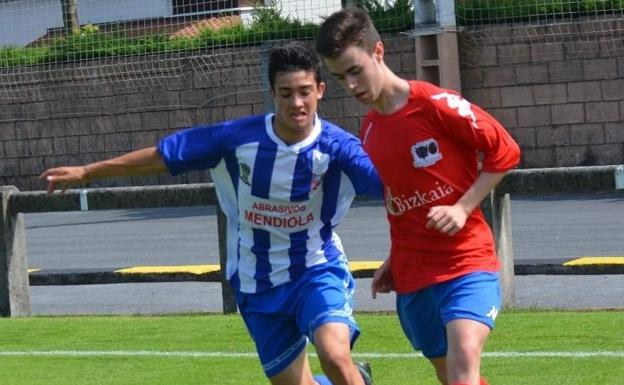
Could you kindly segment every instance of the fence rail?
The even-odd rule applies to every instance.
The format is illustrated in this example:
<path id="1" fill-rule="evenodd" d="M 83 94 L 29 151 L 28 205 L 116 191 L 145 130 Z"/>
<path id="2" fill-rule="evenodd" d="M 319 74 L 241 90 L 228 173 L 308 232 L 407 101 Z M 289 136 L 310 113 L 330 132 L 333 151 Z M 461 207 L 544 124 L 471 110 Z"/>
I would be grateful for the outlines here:
<path id="1" fill-rule="evenodd" d="M 192 184 L 184 185 L 92 189 L 86 190 L 70 190 L 62 194 L 47 194 L 43 192 L 21 192 L 13 186 L 0 187 L 2 195 L 2 209 L 0 213 L 0 316 L 29 316 L 31 313 L 24 218 L 25 213 L 72 211 L 81 210 L 81 195 L 87 194 L 88 209 L 96 210 L 173 207 L 218 205 L 215 189 L 212 184 Z M 513 245 L 511 226 L 511 213 L 510 194 L 540 194 L 607 192 L 624 189 L 624 165 L 516 170 L 509 173 L 486 200 L 483 207 L 494 234 L 498 255 L 502 262 L 501 281 L 503 288 L 503 305 L 508 306 L 515 304 Z M 226 233 L 225 216 L 218 208 L 219 249 L 224 313 L 236 311 L 233 292 L 224 278 L 226 252 L 225 245 Z"/>

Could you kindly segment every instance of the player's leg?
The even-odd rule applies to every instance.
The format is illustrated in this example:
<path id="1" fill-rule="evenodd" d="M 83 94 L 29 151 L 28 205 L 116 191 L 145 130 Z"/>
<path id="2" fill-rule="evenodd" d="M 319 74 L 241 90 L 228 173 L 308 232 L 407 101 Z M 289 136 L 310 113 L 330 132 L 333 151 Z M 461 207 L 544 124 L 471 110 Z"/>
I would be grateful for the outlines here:
<path id="1" fill-rule="evenodd" d="M 480 377 L 481 355 L 486 342 L 492 328 L 500 307 L 500 287 L 497 273 L 476 272 L 458 278 L 443 284 L 437 285 L 438 295 L 444 305 L 441 309 L 441 316 L 446 326 L 448 346 L 447 351 L 447 376 L 449 385 L 459 384 L 478 385 L 487 383 Z"/>
<path id="2" fill-rule="evenodd" d="M 309 272 L 306 277 L 305 284 L 302 288 L 300 310 L 298 316 L 298 321 L 303 333 L 309 336 L 316 348 L 320 363 L 323 370 L 333 385 L 368 385 L 363 377 L 371 377 L 365 373 L 361 373 L 359 369 L 354 363 L 351 356 L 351 348 L 359 334 L 359 329 L 352 315 L 352 298 L 355 286 L 355 282 L 344 260 L 334 260 Z M 370 383 L 371 379 L 365 378 Z"/>
<path id="3" fill-rule="evenodd" d="M 433 288 L 426 288 L 412 293 L 402 294 L 398 294 L 396 302 L 397 312 L 402 329 L 415 350 L 420 350 L 433 366 L 437 377 L 441 384 L 447 385 L 447 377 L 446 352 L 447 349 L 446 331 L 440 315 L 438 303 Z"/>
<path id="4" fill-rule="evenodd" d="M 307 357 L 305 348 L 308 342 L 307 337 L 301 333 L 293 315 L 291 297 L 292 285 L 287 284 L 256 294 L 237 294 L 237 301 L 243 319 L 255 343 L 257 352 L 265 374 L 273 385 L 315 385 Z"/>

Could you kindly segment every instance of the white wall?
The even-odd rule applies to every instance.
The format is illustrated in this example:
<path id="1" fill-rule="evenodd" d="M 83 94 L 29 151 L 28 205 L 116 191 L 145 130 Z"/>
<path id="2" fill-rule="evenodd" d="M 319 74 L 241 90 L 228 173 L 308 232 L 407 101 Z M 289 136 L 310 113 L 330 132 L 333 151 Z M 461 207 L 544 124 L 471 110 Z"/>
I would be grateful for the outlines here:
<path id="1" fill-rule="evenodd" d="M 278 9 L 281 9 L 283 16 L 289 16 L 294 19 L 297 19 L 303 22 L 309 22 L 320 23 L 323 17 L 328 16 L 332 13 L 341 9 L 341 0 L 278 0 L 273 2 Z"/>

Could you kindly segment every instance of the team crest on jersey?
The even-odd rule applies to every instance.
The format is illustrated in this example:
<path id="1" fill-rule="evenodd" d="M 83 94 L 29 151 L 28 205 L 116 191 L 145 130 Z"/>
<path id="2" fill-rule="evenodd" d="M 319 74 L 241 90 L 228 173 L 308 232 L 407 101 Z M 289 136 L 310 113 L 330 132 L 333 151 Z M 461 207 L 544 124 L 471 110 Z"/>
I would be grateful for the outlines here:
<path id="1" fill-rule="evenodd" d="M 250 174 L 251 173 L 250 166 L 245 163 L 240 163 L 239 166 L 240 174 L 240 178 L 243 183 L 250 186 L 251 184 L 249 180 Z"/>
<path id="2" fill-rule="evenodd" d="M 330 159 L 329 155 L 321 152 L 315 149 L 312 154 L 312 170 L 311 191 L 316 191 L 322 183 L 324 176 L 327 171 L 329 164 Z"/>
<path id="3" fill-rule="evenodd" d="M 442 155 L 440 151 L 439 145 L 435 139 L 432 138 L 427 140 L 417 143 L 411 147 L 411 152 L 413 159 L 413 165 L 417 168 L 421 168 L 428 167 L 436 163 L 442 159 Z"/>

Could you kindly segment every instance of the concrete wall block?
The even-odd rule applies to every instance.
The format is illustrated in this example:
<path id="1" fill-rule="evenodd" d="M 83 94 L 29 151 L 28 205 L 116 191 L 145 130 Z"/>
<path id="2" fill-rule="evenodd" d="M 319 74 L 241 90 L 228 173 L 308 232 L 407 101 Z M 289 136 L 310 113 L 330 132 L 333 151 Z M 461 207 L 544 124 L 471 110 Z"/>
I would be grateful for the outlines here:
<path id="1" fill-rule="evenodd" d="M 602 92 L 602 100 L 624 100 L 624 79 L 615 79 L 613 80 L 603 81 L 600 83 Z"/>
<path id="2" fill-rule="evenodd" d="M 66 120 L 65 131 L 65 135 L 75 136 L 87 134 L 91 132 L 91 128 L 93 125 L 93 118 L 69 118 Z"/>
<path id="3" fill-rule="evenodd" d="M 198 120 L 199 124 L 211 124 L 219 122 L 225 120 L 224 109 L 223 107 L 208 107 L 204 108 L 200 108 L 198 111 Z"/>
<path id="4" fill-rule="evenodd" d="M 532 84 L 547 83 L 549 73 L 547 64 L 522 64 L 515 66 L 517 83 L 520 84 Z"/>
<path id="5" fill-rule="evenodd" d="M 252 105 L 240 105 L 238 106 L 224 106 L 224 114 L 225 120 L 236 119 L 247 115 L 251 115 L 252 111 Z"/>
<path id="6" fill-rule="evenodd" d="M 23 158 L 19 160 L 20 168 L 20 176 L 26 176 L 30 175 L 33 176 L 37 176 L 41 174 L 45 170 L 45 166 L 42 157 L 29 157 L 27 158 Z"/>
<path id="7" fill-rule="evenodd" d="M 0 122 L 0 140 L 7 140 L 16 139 L 15 124 L 14 122 Z M 0 115 L 0 119 L 2 118 Z"/>
<path id="8" fill-rule="evenodd" d="M 241 92 L 236 95 L 238 105 L 239 104 L 247 104 L 264 103 L 270 101 L 271 98 L 267 90 L 259 89 L 251 90 Z"/>
<path id="9" fill-rule="evenodd" d="M 566 84 L 560 83 L 558 84 L 549 84 L 537 85 L 533 86 L 533 93 L 536 105 L 553 104 L 561 104 L 567 102 L 567 91 Z"/>
<path id="10" fill-rule="evenodd" d="M 574 145 L 597 144 L 601 144 L 605 143 L 605 135 L 604 126 L 601 124 L 579 124 L 577 125 L 571 125 L 570 128 L 571 144 Z"/>
<path id="11" fill-rule="evenodd" d="M 24 105 L 18 104 L 8 104 L 4 105 L 0 105 L 0 120 L 7 121 L 16 120 L 20 120 L 25 118 L 25 114 Z"/>
<path id="12" fill-rule="evenodd" d="M 103 116 L 97 116 L 92 119 L 92 124 L 90 128 L 90 133 L 95 134 L 111 133 L 116 131 L 116 121 L 115 116 L 105 115 Z"/>
<path id="13" fill-rule="evenodd" d="M 133 150 L 132 143 L 132 133 L 127 132 L 123 133 L 104 134 L 104 148 L 106 152 L 115 152 L 113 151 L 122 152 L 127 152 Z"/>
<path id="14" fill-rule="evenodd" d="M 520 146 L 522 149 L 531 148 L 535 148 L 537 144 L 536 133 L 536 128 L 530 127 L 525 127 L 521 128 L 514 128 L 508 130 L 512 136 Z"/>
<path id="15" fill-rule="evenodd" d="M 142 122 L 140 113 L 124 113 L 126 114 L 115 115 L 116 125 L 116 132 L 125 132 L 142 131 Z"/>
<path id="16" fill-rule="evenodd" d="M 3 160 L 0 164 L 0 176 L 6 177 L 15 176 L 20 176 L 19 161 L 18 159 L 3 159 Z"/>
<path id="17" fill-rule="evenodd" d="M 348 117 L 354 117 L 359 118 L 364 116 L 368 110 L 367 106 L 359 102 L 353 98 L 348 99 L 350 100 L 345 101 L 344 105 L 344 109 L 342 112 L 343 116 Z"/>
<path id="18" fill-rule="evenodd" d="M 29 103 L 24 105 L 25 115 L 25 119 L 42 119 L 50 117 L 50 104 L 46 102 L 37 102 L 35 103 Z"/>
<path id="19" fill-rule="evenodd" d="M 484 77 L 483 73 L 484 71 L 480 68 L 461 68 L 460 71 L 461 85 L 464 92 L 468 89 L 475 89 L 480 88 L 484 86 Z"/>
<path id="20" fill-rule="evenodd" d="M 566 146 L 570 145 L 570 127 L 566 125 L 561 126 L 552 126 L 540 127 L 536 131 L 537 147 L 547 147 L 562 146 Z"/>
<path id="21" fill-rule="evenodd" d="M 601 165 L 611 165 L 624 164 L 624 144 L 620 143 L 611 143 L 613 144 L 591 145 L 590 148 L 590 152 L 595 160 L 592 164 Z"/>
<path id="22" fill-rule="evenodd" d="M 32 155 L 31 142 L 27 140 L 12 140 L 4 142 L 5 153 L 8 158 L 19 158 L 28 157 Z"/>
<path id="23" fill-rule="evenodd" d="M 96 99 L 96 103 L 98 104 L 99 108 L 99 112 L 102 114 L 108 114 L 112 115 L 128 109 L 127 98 L 125 95 L 116 95 L 114 96 L 104 97 Z"/>
<path id="24" fill-rule="evenodd" d="M 624 122 L 621 121 L 617 123 L 609 123 L 605 124 L 605 143 L 624 143 Z"/>
<path id="25" fill-rule="evenodd" d="M 582 63 L 579 61 L 563 61 L 559 62 L 549 62 L 549 77 L 551 82 L 555 82 L 574 81 L 584 80 L 583 67 Z"/>
<path id="26" fill-rule="evenodd" d="M 463 95 L 466 99 L 475 104 L 485 109 L 501 107 L 502 104 L 501 99 L 501 88 L 481 88 L 479 89 L 470 89 L 466 91 Z"/>
<path id="27" fill-rule="evenodd" d="M 591 153 L 588 146 L 571 146 L 567 147 L 559 147 L 555 148 L 555 167 L 572 167 L 595 164 L 595 159 Z"/>
<path id="28" fill-rule="evenodd" d="M 555 152 L 554 148 L 542 148 L 526 149 L 522 148 L 522 157 L 521 168 L 538 168 L 551 167 L 554 163 L 555 156 Z"/>
<path id="29" fill-rule="evenodd" d="M 570 104 L 560 105 L 555 105 L 551 106 L 552 122 L 554 124 L 566 124 L 585 123 L 585 105 L 581 103 Z"/>
<path id="30" fill-rule="evenodd" d="M 624 58 L 618 58 L 617 61 L 617 69 L 618 77 L 620 78 L 624 78 Z"/>
<path id="31" fill-rule="evenodd" d="M 19 121 L 15 123 L 15 131 L 17 139 L 32 139 L 41 137 L 41 127 L 37 121 L 30 120 L 32 121 Z"/>
<path id="32" fill-rule="evenodd" d="M 127 103 L 127 108 L 129 112 L 140 111 L 147 109 L 153 108 L 153 101 L 152 94 L 148 93 L 137 93 L 133 94 L 126 95 Z"/>
<path id="33" fill-rule="evenodd" d="M 75 136 L 71 136 L 69 137 L 57 137 L 53 138 L 53 147 L 55 155 L 64 154 L 74 154 L 79 152 L 80 144 L 79 137 Z"/>
<path id="34" fill-rule="evenodd" d="M 488 87 L 504 86 L 515 85 L 516 83 L 515 70 L 513 66 L 505 66 L 503 67 L 495 67 L 489 68 L 483 72 L 483 86 Z"/>
<path id="35" fill-rule="evenodd" d="M 489 109 L 488 112 L 501 123 L 504 127 L 508 128 L 514 128 L 519 127 L 517 109 L 515 108 L 499 108 L 495 109 Z"/>
<path id="36" fill-rule="evenodd" d="M 416 73 L 417 69 L 416 62 L 416 58 L 414 53 L 412 52 L 408 52 L 410 53 L 400 53 L 400 72 L 407 73 Z"/>
<path id="37" fill-rule="evenodd" d="M 161 108 L 165 109 L 174 108 L 179 108 L 182 106 L 181 101 L 181 97 L 180 92 L 162 92 L 164 93 L 153 94 L 153 104 L 154 108 Z"/>
<path id="38" fill-rule="evenodd" d="M 142 120 L 142 126 L 144 131 L 159 130 L 165 130 L 169 128 L 169 120 L 167 111 L 157 111 L 155 112 L 145 112 L 141 114 Z"/>
<path id="39" fill-rule="evenodd" d="M 518 107 L 518 127 L 533 127 L 546 126 L 551 124 L 551 114 L 549 106 L 537 106 L 533 107 Z"/>
<path id="40" fill-rule="evenodd" d="M 144 131 L 142 132 L 134 132 L 130 133 L 131 137 L 131 145 L 133 149 L 139 149 L 147 147 L 156 146 L 161 138 L 165 134 L 161 131 Z"/>
<path id="41" fill-rule="evenodd" d="M 0 160 L 3 160 L 5 158 L 4 145 L 4 141 L 1 141 L 0 139 Z M 1 187 L 2 183 L 0 180 L 0 185 Z"/>
<path id="42" fill-rule="evenodd" d="M 498 60 L 501 65 L 517 64 L 530 62 L 532 57 L 531 53 L 530 44 L 518 43 L 520 44 L 500 45 L 498 47 Z"/>
<path id="43" fill-rule="evenodd" d="M 104 135 L 84 135 L 79 137 L 79 153 L 89 153 L 104 152 L 105 150 Z"/>
<path id="44" fill-rule="evenodd" d="M 533 87 L 528 86 L 516 86 L 512 87 L 503 87 L 500 89 L 501 99 L 501 103 L 503 107 L 526 106 L 534 105 Z"/>
<path id="45" fill-rule="evenodd" d="M 593 103 L 586 103 L 586 122 L 615 122 L 619 121 L 620 117 L 619 106 L 618 102 L 597 102 Z"/>
<path id="46" fill-rule="evenodd" d="M 31 152 L 33 156 L 38 156 L 49 155 L 54 154 L 53 138 L 46 138 L 44 139 L 40 139 L 30 140 Z"/>
<path id="47" fill-rule="evenodd" d="M 567 95 L 568 101 L 573 102 L 578 102 L 591 101 L 602 100 L 600 83 L 595 81 L 586 81 L 584 82 L 575 82 L 567 83 L 568 91 Z"/>
<path id="48" fill-rule="evenodd" d="M 191 127 L 197 125 L 197 109 L 186 109 L 184 110 L 175 110 L 169 112 L 169 128 L 174 129 L 184 128 Z"/>
<path id="49" fill-rule="evenodd" d="M 583 67 L 584 79 L 589 80 L 603 80 L 614 79 L 618 77 L 617 63 L 616 59 L 595 59 L 593 60 L 587 60 L 583 61 Z"/>
<path id="50" fill-rule="evenodd" d="M 114 95 L 115 90 L 114 89 L 112 83 L 107 83 L 99 82 L 96 84 L 88 85 L 88 96 L 91 98 L 105 97 Z"/>
<path id="51" fill-rule="evenodd" d="M 533 63 L 546 63 L 554 61 L 559 61 L 564 60 L 564 49 L 563 44 L 559 43 L 548 43 L 544 44 L 531 44 L 531 59 Z"/>
<path id="52" fill-rule="evenodd" d="M 595 41 L 587 40 L 585 41 L 581 41 L 565 42 L 564 44 L 565 60 L 574 60 L 591 59 L 595 58 L 599 56 L 599 45 Z"/>
<path id="53" fill-rule="evenodd" d="M 388 55 L 384 55 L 384 61 L 386 64 L 392 71 L 396 73 L 401 71 L 402 66 L 401 61 L 401 56 L 396 54 L 392 54 Z"/>

